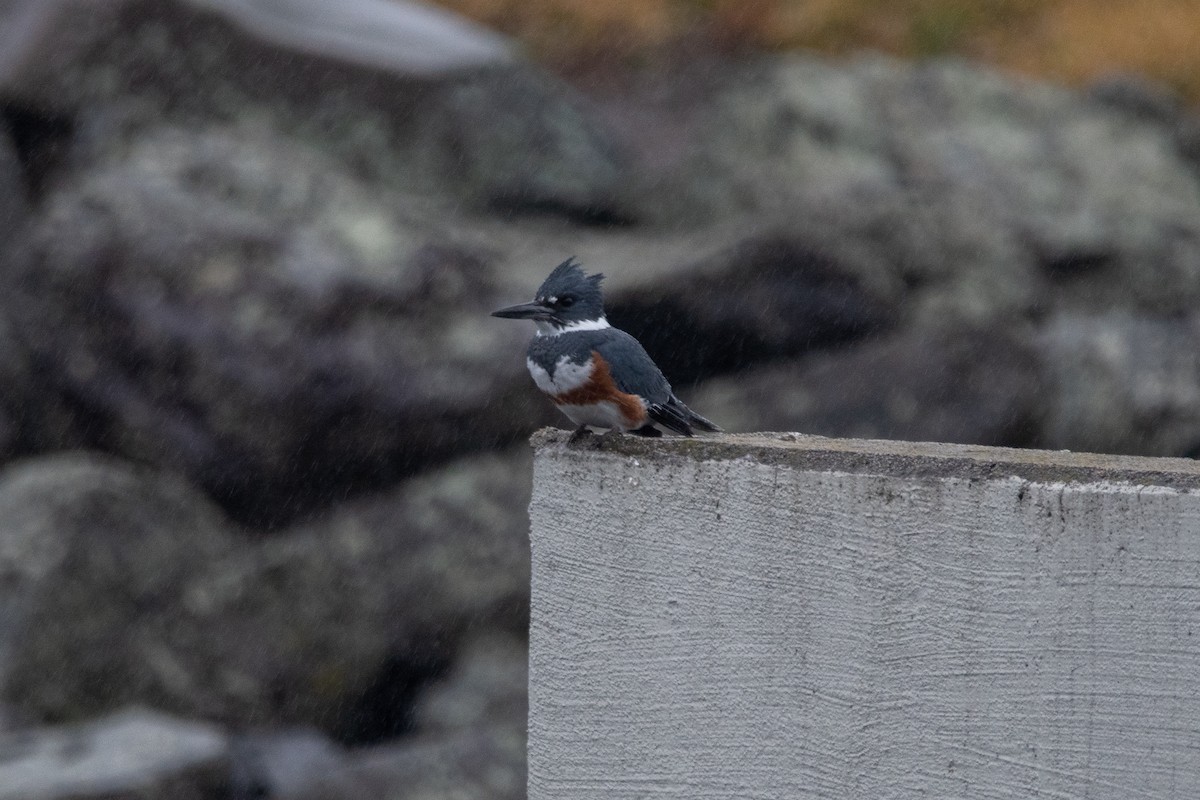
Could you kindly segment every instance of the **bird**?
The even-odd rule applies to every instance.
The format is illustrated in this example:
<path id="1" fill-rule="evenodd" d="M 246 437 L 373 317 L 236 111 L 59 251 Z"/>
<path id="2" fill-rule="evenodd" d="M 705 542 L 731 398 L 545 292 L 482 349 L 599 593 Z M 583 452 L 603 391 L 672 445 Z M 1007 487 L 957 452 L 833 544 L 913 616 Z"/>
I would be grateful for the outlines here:
<path id="1" fill-rule="evenodd" d="M 684 436 L 693 436 L 695 431 L 720 432 L 720 427 L 688 408 L 674 393 L 665 376 L 635 337 L 610 325 L 605 316 L 600 273 L 588 275 L 572 256 L 557 266 L 540 286 L 533 301 L 492 311 L 492 317 L 533 320 L 537 330 L 527 349 L 527 367 L 535 383 L 577 427 L 571 440 L 590 434 L 592 428 L 651 437 L 663 436 L 663 428 Z"/>

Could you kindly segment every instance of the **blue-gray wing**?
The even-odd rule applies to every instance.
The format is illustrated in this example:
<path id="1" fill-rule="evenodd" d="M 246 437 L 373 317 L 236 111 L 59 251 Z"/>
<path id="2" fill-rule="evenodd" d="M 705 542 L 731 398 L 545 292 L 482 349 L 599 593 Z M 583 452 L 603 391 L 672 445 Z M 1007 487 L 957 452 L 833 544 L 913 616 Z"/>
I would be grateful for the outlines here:
<path id="1" fill-rule="evenodd" d="M 608 329 L 607 335 L 597 341 L 594 348 L 610 366 L 615 383 L 620 391 L 640 396 L 649 404 L 664 403 L 670 400 L 672 393 L 670 384 L 639 342 L 633 337 L 618 329 Z"/>
<path id="2" fill-rule="evenodd" d="M 715 424 L 692 411 L 675 396 L 668 381 L 638 341 L 622 331 L 610 328 L 611 332 L 593 347 L 610 366 L 615 383 L 620 391 L 637 395 L 645 400 L 650 418 L 659 424 L 686 436 L 693 436 L 693 427 L 715 432 L 720 430 Z"/>

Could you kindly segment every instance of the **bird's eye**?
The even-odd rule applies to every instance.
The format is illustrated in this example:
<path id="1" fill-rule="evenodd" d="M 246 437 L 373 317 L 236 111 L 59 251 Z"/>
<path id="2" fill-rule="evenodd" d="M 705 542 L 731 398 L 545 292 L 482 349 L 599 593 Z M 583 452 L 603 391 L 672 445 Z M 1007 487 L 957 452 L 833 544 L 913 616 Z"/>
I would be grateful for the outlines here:
<path id="1" fill-rule="evenodd" d="M 575 301 L 574 297 L 570 295 L 566 295 L 558 298 L 558 304 L 560 307 L 567 308 L 572 306 Z"/>

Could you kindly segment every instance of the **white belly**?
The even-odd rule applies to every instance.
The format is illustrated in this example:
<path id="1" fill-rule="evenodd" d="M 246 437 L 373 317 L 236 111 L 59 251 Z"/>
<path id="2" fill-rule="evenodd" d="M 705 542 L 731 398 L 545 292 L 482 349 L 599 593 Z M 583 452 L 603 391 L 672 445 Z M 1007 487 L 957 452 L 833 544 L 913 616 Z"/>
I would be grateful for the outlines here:
<path id="1" fill-rule="evenodd" d="M 549 396 L 555 398 L 586 386 L 592 374 L 593 359 L 581 364 L 570 361 L 569 357 L 564 356 L 557 361 L 553 376 L 531 359 L 527 360 L 527 367 L 538 388 Z M 610 400 L 587 404 L 555 404 L 575 425 L 585 425 L 596 428 L 615 429 L 624 432 L 634 428 L 622 414 L 617 403 Z M 645 419 L 645 403 L 642 407 L 638 417 Z"/>
<path id="2" fill-rule="evenodd" d="M 533 379 L 540 390 L 549 395 L 554 396 L 561 395 L 581 387 L 587 383 L 592 373 L 593 362 L 591 358 L 582 364 L 573 363 L 566 355 L 557 360 L 553 377 L 544 369 L 531 359 L 527 359 L 527 367 Z"/>
<path id="3" fill-rule="evenodd" d="M 561 411 L 575 424 L 607 429 L 614 429 L 624 432 L 632 429 L 614 402 L 603 401 L 595 404 L 581 405 L 561 404 L 556 407 Z"/>

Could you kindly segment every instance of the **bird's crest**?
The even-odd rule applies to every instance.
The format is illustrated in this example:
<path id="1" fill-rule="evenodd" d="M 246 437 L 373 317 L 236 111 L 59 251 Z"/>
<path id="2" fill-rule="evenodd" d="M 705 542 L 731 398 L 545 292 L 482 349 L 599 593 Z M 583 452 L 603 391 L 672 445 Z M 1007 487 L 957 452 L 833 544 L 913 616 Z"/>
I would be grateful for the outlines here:
<path id="1" fill-rule="evenodd" d="M 573 255 L 561 263 L 553 270 L 544 282 L 543 286 L 565 287 L 577 284 L 590 284 L 592 288 L 599 290 L 605 276 L 601 273 L 595 273 L 587 276 L 580 264 Z"/>
<path id="2" fill-rule="evenodd" d="M 573 305 L 569 310 L 565 310 L 560 313 L 561 318 L 572 320 L 587 319 L 597 319 L 603 316 L 603 297 L 601 287 L 604 276 L 599 273 L 586 275 L 579 263 L 572 257 L 559 264 L 545 280 L 539 289 L 536 296 L 539 300 L 570 298 Z"/>

